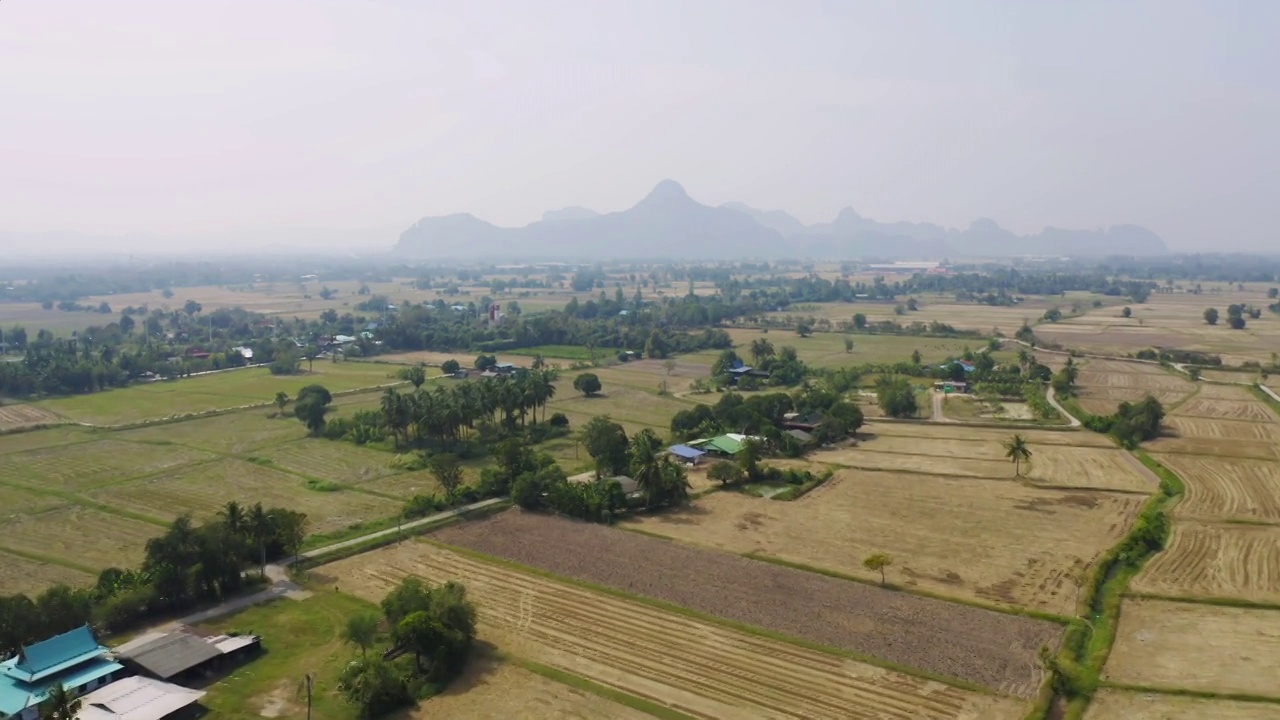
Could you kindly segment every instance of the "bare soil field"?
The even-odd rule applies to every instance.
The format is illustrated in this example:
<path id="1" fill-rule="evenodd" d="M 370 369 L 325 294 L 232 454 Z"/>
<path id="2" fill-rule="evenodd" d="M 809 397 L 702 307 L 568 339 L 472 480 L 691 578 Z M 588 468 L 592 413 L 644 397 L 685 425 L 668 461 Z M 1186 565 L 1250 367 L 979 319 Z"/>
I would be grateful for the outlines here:
<path id="1" fill-rule="evenodd" d="M 1206 720 L 1280 720 L 1280 704 L 1197 698 L 1162 694 L 1104 689 L 1095 694 L 1085 716 L 1085 720 Z"/>
<path id="2" fill-rule="evenodd" d="M 1123 603 L 1115 643 L 1105 669 L 1105 680 L 1151 688 L 1174 688 L 1216 693 L 1233 693 L 1280 698 L 1280 686 L 1276 682 L 1275 669 L 1280 662 L 1280 631 L 1276 611 L 1150 600 L 1128 600 Z"/>
<path id="3" fill-rule="evenodd" d="M 4 431 L 36 425 L 52 424 L 62 422 L 60 417 L 49 411 L 35 406 L 22 404 L 0 406 L 0 431 Z"/>
<path id="4" fill-rule="evenodd" d="M 1244 599 L 1257 602 L 1280 603 L 1280 527 L 1239 524 L 1208 524 L 1180 519 L 1173 526 L 1172 539 L 1164 551 L 1156 555 L 1130 584 L 1130 590 L 1137 593 L 1175 597 Z"/>
<path id="5" fill-rule="evenodd" d="M 91 586 L 97 580 L 93 575 L 70 568 L 34 560 L 0 551 L 0 597 L 21 593 L 37 594 L 51 586 L 60 583 L 75 587 Z"/>
<path id="6" fill-rule="evenodd" d="M 887 552 L 897 559 L 889 574 L 891 581 L 945 595 L 1065 614 L 1074 613 L 1078 580 L 1100 553 L 1114 544 L 1128 528 L 1144 498 L 1139 495 L 1031 488 L 1011 481 L 845 470 L 798 501 L 778 503 L 733 493 L 716 493 L 700 499 L 685 511 L 637 518 L 637 526 L 649 532 L 738 553 L 753 552 L 828 569 L 878 582 L 880 577 L 863 569 L 861 560 L 874 552 Z"/>
<path id="7" fill-rule="evenodd" d="M 1033 659 L 1039 644 L 1054 644 L 1061 629 L 1056 624 L 910 595 L 609 528 L 534 513 L 510 511 L 490 518 L 441 530 L 433 538 L 575 578 L 670 602 L 678 605 L 979 684 L 1026 698 L 1040 678 Z M 592 547 L 592 553 L 564 552 L 573 545 Z M 786 588 L 781 592 L 768 592 L 767 588 Z"/>
<path id="8" fill-rule="evenodd" d="M 480 608 L 480 638 L 503 650 L 700 718 L 746 719 L 875 717 L 902 720 L 952 718 L 1010 720 L 1021 717 L 1023 703 L 1008 698 L 979 694 L 721 626 L 583 588 L 472 559 L 426 543 L 416 542 L 387 548 L 337 562 L 317 569 L 322 581 L 376 602 L 403 577 L 416 576 L 437 583 L 455 579 L 464 583 Z"/>
<path id="9" fill-rule="evenodd" d="M 467 718 L 471 720 L 595 720 L 600 717 L 621 720 L 653 720 L 651 715 L 576 688 L 557 682 L 525 669 L 514 663 L 499 660 L 482 647 L 473 651 L 462 675 L 451 682 L 444 692 L 420 703 L 416 708 L 396 716 L 401 719 Z"/>
<path id="10" fill-rule="evenodd" d="M 1153 457 L 1175 472 L 1186 484 L 1186 497 L 1173 509 L 1174 517 L 1207 520 L 1247 520 L 1280 523 L 1280 467 L 1274 460 L 1270 462 L 1232 457 L 1218 458 L 1176 454 L 1160 454 Z"/>

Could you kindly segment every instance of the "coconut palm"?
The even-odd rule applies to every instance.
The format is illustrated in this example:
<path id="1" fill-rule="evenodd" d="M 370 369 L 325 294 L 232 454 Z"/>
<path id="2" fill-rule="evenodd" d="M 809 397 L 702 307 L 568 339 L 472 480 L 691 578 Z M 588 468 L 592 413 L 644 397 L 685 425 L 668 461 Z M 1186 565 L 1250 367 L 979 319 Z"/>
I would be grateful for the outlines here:
<path id="1" fill-rule="evenodd" d="M 242 508 L 237 501 L 232 500 L 225 504 L 219 514 L 224 524 L 230 532 L 237 535 L 241 534 L 244 528 L 245 516 Z"/>
<path id="2" fill-rule="evenodd" d="M 47 699 L 39 705 L 39 716 L 41 720 L 73 720 L 76 716 L 82 703 L 59 682 L 49 690 Z"/>
<path id="3" fill-rule="evenodd" d="M 645 492 L 647 504 L 651 506 L 662 497 L 664 468 L 661 459 L 663 455 L 660 441 L 651 430 L 645 429 L 633 436 L 631 440 L 631 473 L 639 488 Z"/>
<path id="4" fill-rule="evenodd" d="M 265 577 L 266 553 L 266 542 L 272 535 L 274 531 L 274 525 L 273 518 L 262 506 L 260 502 L 254 504 L 248 512 L 246 525 L 249 535 L 258 545 L 260 553 L 260 574 Z"/>
<path id="5" fill-rule="evenodd" d="M 1015 465 L 1015 475 L 1020 477 L 1020 466 L 1023 461 L 1030 462 L 1032 455 L 1025 438 L 1019 434 L 1015 434 L 1003 445 L 1006 452 L 1005 457 L 1009 458 Z"/>

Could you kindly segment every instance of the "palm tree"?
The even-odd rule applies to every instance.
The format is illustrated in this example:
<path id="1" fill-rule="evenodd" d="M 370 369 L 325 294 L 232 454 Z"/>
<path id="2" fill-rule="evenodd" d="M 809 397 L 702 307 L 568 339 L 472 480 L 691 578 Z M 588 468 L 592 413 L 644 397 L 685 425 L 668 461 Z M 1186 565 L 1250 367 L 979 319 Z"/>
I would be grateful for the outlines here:
<path id="1" fill-rule="evenodd" d="M 664 468 L 660 460 L 663 455 L 658 438 L 651 430 L 645 429 L 631 437 L 631 473 L 639 488 L 645 492 L 647 504 L 651 506 L 662 496 Z"/>
<path id="2" fill-rule="evenodd" d="M 1032 455 L 1025 438 L 1019 434 L 1014 434 L 1004 445 L 1006 452 L 1005 456 L 1013 461 L 1015 465 L 1015 476 L 1020 476 L 1020 468 L 1021 462 L 1025 461 L 1030 462 Z"/>
<path id="3" fill-rule="evenodd" d="M 237 535 L 241 534 L 244 527 L 244 513 L 239 503 L 233 500 L 226 503 L 220 512 L 224 524 L 230 532 Z"/>
<path id="4" fill-rule="evenodd" d="M 255 504 L 250 508 L 247 518 L 247 528 L 251 537 L 259 546 L 261 563 L 260 568 L 260 574 L 265 577 L 266 553 L 266 543 L 273 531 L 273 520 L 271 516 L 262 506 L 260 502 Z"/>
<path id="5" fill-rule="evenodd" d="M 47 699 L 39 705 L 39 714 L 40 720 L 74 720 L 81 706 L 81 702 L 59 682 L 50 689 Z"/>

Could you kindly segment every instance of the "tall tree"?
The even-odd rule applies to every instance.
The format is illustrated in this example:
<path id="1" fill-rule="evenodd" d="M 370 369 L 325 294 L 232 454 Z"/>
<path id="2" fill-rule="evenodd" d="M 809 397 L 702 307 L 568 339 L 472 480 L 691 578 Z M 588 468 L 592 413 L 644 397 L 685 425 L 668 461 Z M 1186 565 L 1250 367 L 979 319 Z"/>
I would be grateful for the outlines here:
<path id="1" fill-rule="evenodd" d="M 463 476 L 463 469 L 459 463 L 457 456 L 450 454 L 444 453 L 433 456 L 430 461 L 430 467 L 432 474 L 444 490 L 448 501 L 452 503 L 462 482 Z"/>
<path id="2" fill-rule="evenodd" d="M 59 681 L 48 692 L 48 698 L 39 705 L 39 714 L 40 720 L 74 720 L 81 707 L 81 701 Z"/>
<path id="3" fill-rule="evenodd" d="M 1026 438 L 1020 434 L 1014 434 L 1011 438 L 1004 443 L 1005 457 L 1010 459 L 1015 465 L 1015 476 L 1020 476 L 1020 466 L 1022 462 L 1029 462 L 1032 456 L 1032 452 L 1029 448 Z"/>
<path id="4" fill-rule="evenodd" d="M 272 515 L 259 503 L 254 504 L 249 510 L 247 518 L 247 529 L 250 536 L 258 546 L 260 557 L 260 574 L 265 578 L 266 552 L 267 541 L 274 535 L 275 530 Z"/>

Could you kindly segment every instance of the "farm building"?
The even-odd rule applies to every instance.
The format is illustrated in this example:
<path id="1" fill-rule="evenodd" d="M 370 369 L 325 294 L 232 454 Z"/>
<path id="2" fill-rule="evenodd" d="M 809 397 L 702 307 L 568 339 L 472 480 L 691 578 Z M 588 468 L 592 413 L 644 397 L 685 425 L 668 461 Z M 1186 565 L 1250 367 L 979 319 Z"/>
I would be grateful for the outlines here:
<path id="1" fill-rule="evenodd" d="M 758 440 L 758 438 L 735 433 L 726 434 L 707 439 L 689 441 L 688 446 L 708 454 L 724 456 L 734 456 L 742 450 L 744 442 L 749 439 Z"/>
<path id="2" fill-rule="evenodd" d="M 91 692 L 80 698 L 81 706 L 75 720 L 160 720 L 190 709 L 193 717 L 202 709 L 198 706 L 192 707 L 207 693 L 144 677 L 135 676 L 122 679 Z"/>
<path id="3" fill-rule="evenodd" d="M 934 383 L 935 390 L 941 391 L 947 393 L 963 393 L 967 392 L 968 386 L 966 382 L 962 381 L 954 381 L 947 380 L 943 381 L 938 381 Z"/>
<path id="4" fill-rule="evenodd" d="M 766 379 L 770 377 L 770 373 L 760 370 L 755 369 L 742 363 L 741 360 L 735 360 L 732 366 L 727 370 L 730 383 L 736 385 L 742 377 L 752 377 Z"/>
<path id="5" fill-rule="evenodd" d="M 230 664 L 236 662 L 260 648 L 260 637 L 251 635 L 231 637 L 226 636 L 202 637 L 182 632 L 151 632 L 113 649 L 113 656 L 132 671 L 159 680 L 170 680 L 178 682 L 197 680 L 211 675 Z"/>
<path id="6" fill-rule="evenodd" d="M 58 684 L 75 694 L 89 692 L 108 684 L 123 673 L 125 667 L 107 657 L 107 649 L 98 643 L 89 627 L 85 625 L 54 637 L 23 647 L 17 656 L 0 663 L 0 718 L 15 718 L 19 720 L 34 720 L 39 717 L 38 705 L 47 699 L 49 690 Z"/>
<path id="7" fill-rule="evenodd" d="M 806 414 L 792 413 L 787 413 L 783 415 L 782 428 L 811 432 L 821 426 L 822 422 L 820 415 L 813 413 Z"/>
<path id="8" fill-rule="evenodd" d="M 668 447 L 668 453 L 691 465 L 696 465 L 700 457 L 706 454 L 704 451 L 682 444 L 679 444 Z"/>
<path id="9" fill-rule="evenodd" d="M 794 438 L 803 445 L 812 445 L 815 441 L 814 436 L 808 432 L 797 428 L 793 428 L 785 431 L 786 434 Z"/>

